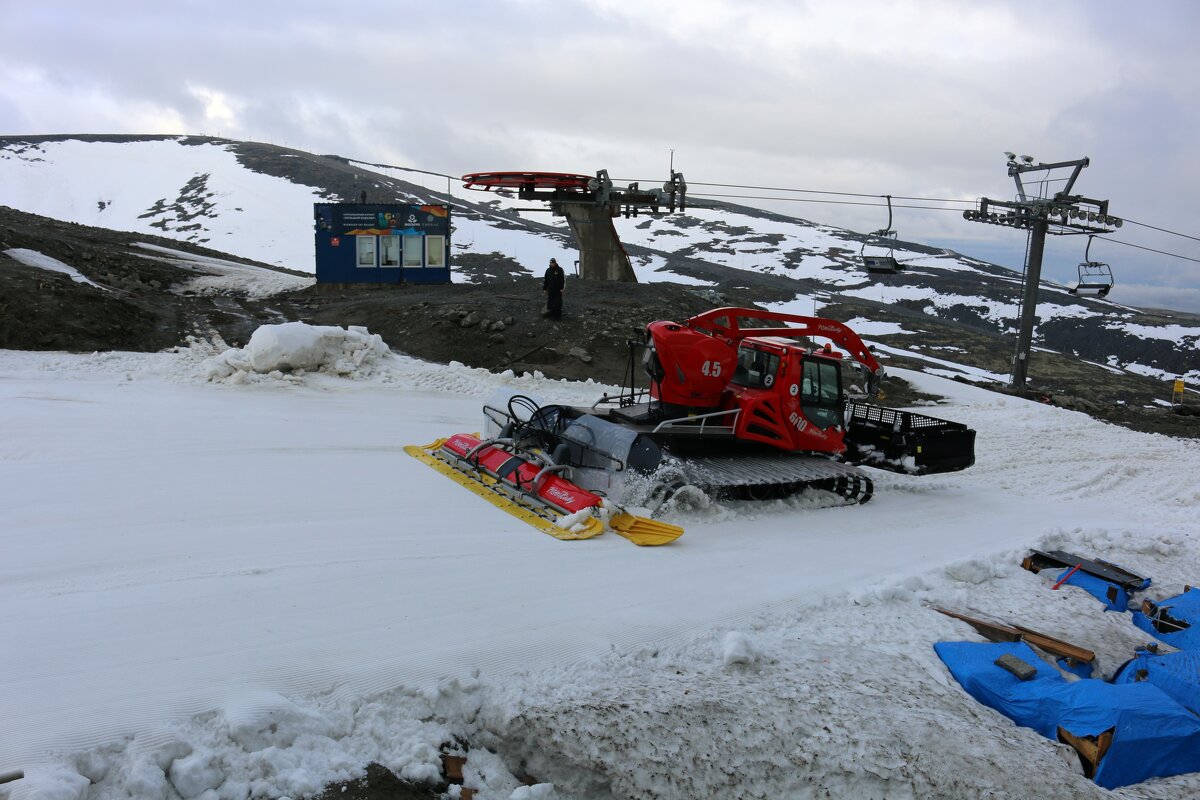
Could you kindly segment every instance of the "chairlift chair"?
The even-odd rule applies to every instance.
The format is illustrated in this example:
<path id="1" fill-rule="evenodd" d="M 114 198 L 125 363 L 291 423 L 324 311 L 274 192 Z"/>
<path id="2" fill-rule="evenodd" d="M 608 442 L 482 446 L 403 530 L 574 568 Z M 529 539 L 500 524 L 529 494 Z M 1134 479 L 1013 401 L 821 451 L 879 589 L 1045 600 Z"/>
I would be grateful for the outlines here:
<path id="1" fill-rule="evenodd" d="M 1090 248 L 1093 236 L 1089 235 L 1087 248 L 1085 250 L 1085 261 L 1078 264 L 1078 281 L 1075 286 L 1068 288 L 1069 292 L 1078 296 L 1105 298 L 1114 284 L 1112 270 L 1107 263 L 1089 260 Z"/>
<path id="2" fill-rule="evenodd" d="M 893 256 L 897 234 L 895 230 L 891 230 L 892 218 L 891 196 L 885 196 L 887 200 L 889 218 L 887 226 L 883 229 L 871 233 L 863 241 L 860 251 L 860 259 L 869 274 L 897 274 L 902 268 L 902 264 Z M 868 246 L 878 250 L 886 249 L 886 254 L 877 252 L 869 254 L 865 252 Z"/>

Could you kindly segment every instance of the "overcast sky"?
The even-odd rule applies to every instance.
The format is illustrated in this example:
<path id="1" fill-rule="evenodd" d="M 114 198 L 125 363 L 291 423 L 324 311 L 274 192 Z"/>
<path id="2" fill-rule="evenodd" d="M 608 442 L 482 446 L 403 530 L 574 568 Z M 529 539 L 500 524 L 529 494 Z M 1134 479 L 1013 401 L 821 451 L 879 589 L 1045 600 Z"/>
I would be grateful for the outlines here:
<path id="1" fill-rule="evenodd" d="M 1200 220 L 1191 205 L 1200 183 L 1200 4 L 1189 0 L 1009 2 L 930 0 L 481 0 L 406 2 L 189 2 L 0 0 L 0 134 L 109 133 L 197 133 L 266 141 L 312 151 L 456 174 L 487 170 L 608 171 L 616 178 L 665 180 L 672 155 L 695 193 L 772 194 L 698 186 L 717 183 L 960 199 L 1012 199 L 1015 188 L 1004 167 L 1006 149 L 1047 162 L 1091 157 L 1075 191 L 1111 202 L 1111 214 L 1200 238 Z M 1200 264 L 1096 240 L 1090 256 L 1112 264 L 1117 283 L 1112 300 L 1200 311 Z M 945 246 L 1020 270 L 1024 261 L 1024 233 L 963 220 L 958 212 L 898 209 L 893 226 L 904 239 Z M 733 200 L 860 231 L 884 227 L 887 209 L 863 206 Z M 1115 239 L 1200 259 L 1200 242 L 1126 224 Z M 1048 245 L 1045 277 L 1073 281 L 1087 238 L 1059 237 Z M 791 194 L 795 197 L 856 200 L 837 196 Z"/>

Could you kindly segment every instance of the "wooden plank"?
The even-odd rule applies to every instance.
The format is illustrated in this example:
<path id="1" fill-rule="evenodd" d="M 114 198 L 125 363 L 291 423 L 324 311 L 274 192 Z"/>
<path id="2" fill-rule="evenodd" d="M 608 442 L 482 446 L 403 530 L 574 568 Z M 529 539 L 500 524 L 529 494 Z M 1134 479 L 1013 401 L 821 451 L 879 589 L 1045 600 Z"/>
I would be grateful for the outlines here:
<path id="1" fill-rule="evenodd" d="M 1092 663 L 1095 659 L 1095 652 L 1019 625 L 1015 625 L 1016 629 L 1021 632 L 1022 636 L 1027 642 L 1056 655 L 1084 663 Z"/>
<path id="2" fill-rule="evenodd" d="M 1095 653 L 1087 649 L 1019 625 L 1010 625 L 973 617 L 944 609 L 934 608 L 939 612 L 968 623 L 991 641 L 1014 641 L 1023 640 L 1053 655 L 1070 659 L 1077 662 L 1092 663 L 1095 658 Z"/>
<path id="3" fill-rule="evenodd" d="M 940 608 L 934 607 L 938 612 L 956 619 L 966 622 L 976 629 L 983 636 L 994 642 L 1006 641 L 1013 642 L 1021 640 L 1021 633 L 1014 628 L 1003 624 L 966 615 Z"/>
<path id="4" fill-rule="evenodd" d="M 1098 736 L 1076 736 L 1059 725 L 1057 732 L 1059 741 L 1066 743 L 1076 750 L 1080 757 L 1086 778 L 1093 778 L 1097 767 L 1111 745 L 1114 729 L 1110 729 L 1103 732 Z"/>
<path id="5" fill-rule="evenodd" d="M 441 753 L 442 771 L 443 775 L 448 782 L 454 784 L 461 784 L 464 778 L 463 773 L 463 768 L 467 759 L 465 756 L 446 752 Z"/>

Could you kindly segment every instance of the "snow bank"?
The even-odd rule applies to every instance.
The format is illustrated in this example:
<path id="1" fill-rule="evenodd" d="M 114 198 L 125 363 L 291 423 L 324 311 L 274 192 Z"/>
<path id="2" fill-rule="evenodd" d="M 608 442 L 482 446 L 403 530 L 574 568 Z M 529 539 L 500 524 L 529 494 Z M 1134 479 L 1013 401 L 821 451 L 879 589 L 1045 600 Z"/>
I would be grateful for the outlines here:
<path id="1" fill-rule="evenodd" d="M 23 264 L 49 271 L 68 275 L 72 281 L 97 288 L 106 291 L 110 291 L 109 287 L 96 283 L 80 273 L 77 269 L 61 261 L 32 249 L 12 248 L 4 251 L 7 256 Z"/>
<path id="2" fill-rule="evenodd" d="M 370 334 L 366 328 L 355 326 L 344 329 L 334 326 L 314 326 L 299 322 L 260 326 L 254 333 L 245 348 L 228 350 L 206 361 L 204 367 L 208 380 L 245 384 L 258 374 L 278 378 L 287 373 L 299 375 L 311 371 L 353 378 L 369 377 L 380 360 L 390 354 L 390 350 L 379 335 Z"/>

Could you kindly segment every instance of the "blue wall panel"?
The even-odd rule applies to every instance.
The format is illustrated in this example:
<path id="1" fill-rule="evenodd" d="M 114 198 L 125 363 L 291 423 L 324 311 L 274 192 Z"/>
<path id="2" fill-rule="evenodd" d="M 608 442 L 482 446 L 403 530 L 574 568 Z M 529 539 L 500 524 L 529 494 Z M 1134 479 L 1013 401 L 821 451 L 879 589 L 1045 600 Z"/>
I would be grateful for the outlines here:
<path id="1" fill-rule="evenodd" d="M 422 283 L 450 283 L 450 213 L 447 205 L 388 204 L 346 204 L 316 203 L 314 209 L 317 283 Z M 380 266 L 380 237 L 421 237 L 421 253 L 423 263 L 426 256 L 426 236 L 443 236 L 442 267 L 414 266 Z M 375 245 L 374 265 L 358 266 L 358 237 L 373 237 Z"/>

